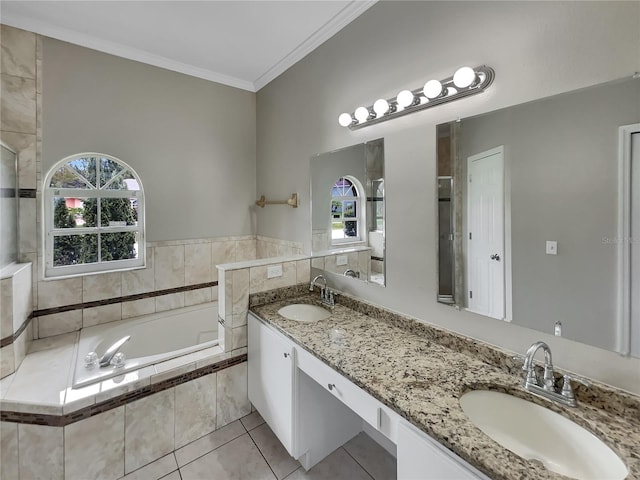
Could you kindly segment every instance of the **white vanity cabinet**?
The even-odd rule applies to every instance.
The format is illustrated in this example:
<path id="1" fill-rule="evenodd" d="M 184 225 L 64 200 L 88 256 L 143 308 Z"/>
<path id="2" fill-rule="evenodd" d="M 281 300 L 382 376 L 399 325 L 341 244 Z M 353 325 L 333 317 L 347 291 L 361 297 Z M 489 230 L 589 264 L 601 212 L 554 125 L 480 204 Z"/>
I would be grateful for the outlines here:
<path id="1" fill-rule="evenodd" d="M 403 420 L 398 427 L 397 456 L 397 480 L 489 480 L 490 479 L 428 436 Z"/>
<path id="2" fill-rule="evenodd" d="M 248 322 L 248 391 L 249 399 L 290 454 L 307 470 L 363 430 L 364 421 L 397 445 L 398 480 L 461 480 L 473 479 L 489 480 L 484 475 L 403 419 L 395 412 L 304 349 L 298 346 L 274 328 L 262 322 L 250 312 Z"/>
<path id="3" fill-rule="evenodd" d="M 285 337 L 262 323 L 249 314 L 248 323 L 248 398 L 293 458 L 298 456 L 294 448 L 295 418 L 294 384 L 296 380 L 295 371 L 295 351 L 294 344 Z"/>

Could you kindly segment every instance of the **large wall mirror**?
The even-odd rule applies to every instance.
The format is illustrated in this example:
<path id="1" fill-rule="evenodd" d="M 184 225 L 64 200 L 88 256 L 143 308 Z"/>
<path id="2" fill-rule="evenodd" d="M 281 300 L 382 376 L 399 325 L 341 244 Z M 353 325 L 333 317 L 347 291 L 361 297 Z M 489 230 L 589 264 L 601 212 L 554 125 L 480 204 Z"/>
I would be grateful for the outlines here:
<path id="1" fill-rule="evenodd" d="M 312 242 L 312 267 L 328 273 L 385 286 L 385 219 L 384 196 L 384 139 L 377 139 L 372 141 L 317 155 L 311 158 L 310 167 Z"/>
<path id="2" fill-rule="evenodd" d="M 628 78 L 437 126 L 437 174 L 439 247 L 439 280 L 438 301 L 494 318 L 620 353 L 640 356 L 640 80 Z"/>

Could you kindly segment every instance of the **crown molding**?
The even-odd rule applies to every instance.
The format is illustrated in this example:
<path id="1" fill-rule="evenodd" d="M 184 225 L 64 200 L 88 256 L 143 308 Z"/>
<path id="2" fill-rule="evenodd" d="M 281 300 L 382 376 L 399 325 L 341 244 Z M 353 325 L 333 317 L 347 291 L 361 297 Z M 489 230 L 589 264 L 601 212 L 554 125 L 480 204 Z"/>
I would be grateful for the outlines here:
<path id="1" fill-rule="evenodd" d="M 254 81 L 255 91 L 259 90 L 306 56 L 375 4 L 379 0 L 353 0 L 338 13 L 315 32 L 302 42 L 294 49 Z"/>
<path id="2" fill-rule="evenodd" d="M 89 35 L 56 26 L 9 12 L 5 10 L 2 16 L 2 23 L 14 27 L 102 52 L 184 74 L 252 92 L 257 91 L 253 82 L 241 79 L 176 61 L 169 58 L 154 54 L 114 42 L 105 40 Z"/>
<path id="3" fill-rule="evenodd" d="M 378 0 L 352 0 L 349 4 L 269 69 L 253 81 L 230 76 L 221 73 L 187 64 L 162 56 L 90 35 L 57 26 L 8 11 L 4 9 L 2 17 L 2 23 L 14 27 L 109 54 L 218 83 L 252 92 L 256 92 L 284 72 L 342 29 L 365 11 L 375 4 Z"/>

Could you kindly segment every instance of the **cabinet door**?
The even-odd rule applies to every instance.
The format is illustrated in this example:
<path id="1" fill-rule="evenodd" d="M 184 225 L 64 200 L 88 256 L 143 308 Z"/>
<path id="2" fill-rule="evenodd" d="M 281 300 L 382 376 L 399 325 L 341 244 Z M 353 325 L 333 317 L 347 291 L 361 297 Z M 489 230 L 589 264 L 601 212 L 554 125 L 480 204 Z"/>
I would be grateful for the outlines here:
<path id="1" fill-rule="evenodd" d="M 398 427 L 397 458 L 397 480 L 483 480 L 488 478 L 423 433 L 412 426 L 402 422 Z"/>
<path id="2" fill-rule="evenodd" d="M 291 342 L 249 314 L 248 321 L 248 395 L 249 399 L 290 454 L 294 457 L 294 398 L 294 357 L 295 351 Z"/>

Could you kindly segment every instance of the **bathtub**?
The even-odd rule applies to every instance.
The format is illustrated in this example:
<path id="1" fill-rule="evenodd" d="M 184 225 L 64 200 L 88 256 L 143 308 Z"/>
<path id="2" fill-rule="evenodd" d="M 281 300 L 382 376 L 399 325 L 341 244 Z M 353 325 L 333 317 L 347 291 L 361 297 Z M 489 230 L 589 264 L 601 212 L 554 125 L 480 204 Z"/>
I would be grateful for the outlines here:
<path id="1" fill-rule="evenodd" d="M 212 302 L 205 304 L 157 313 L 82 329 L 77 346 L 74 375 L 72 388 L 81 388 L 135 370 L 197 351 L 218 345 L 218 302 Z M 97 365 L 87 368 L 85 364 L 85 356 L 90 352 L 96 352 L 99 358 L 113 343 L 130 334 L 130 339 L 118 350 L 126 356 L 125 365 L 117 368 L 112 366 L 101 368 Z"/>

